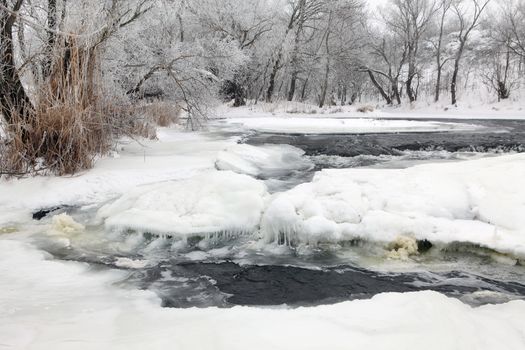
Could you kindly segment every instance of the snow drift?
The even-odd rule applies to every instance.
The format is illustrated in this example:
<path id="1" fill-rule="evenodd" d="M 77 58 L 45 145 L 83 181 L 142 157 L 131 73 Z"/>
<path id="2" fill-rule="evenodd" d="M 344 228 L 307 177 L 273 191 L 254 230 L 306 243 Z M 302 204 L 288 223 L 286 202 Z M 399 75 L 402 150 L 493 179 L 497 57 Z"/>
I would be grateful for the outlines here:
<path id="1" fill-rule="evenodd" d="M 262 234 L 266 241 L 288 244 L 315 244 L 325 242 L 339 242 L 357 238 L 390 243 L 403 236 L 445 243 L 458 242 L 469 242 L 521 257 L 525 255 L 525 154 L 455 163 L 421 165 L 406 169 L 367 169 L 325 170 L 317 174 L 312 183 L 303 184 L 287 192 L 274 196 L 262 219 Z"/>
<path id="2" fill-rule="evenodd" d="M 268 194 L 263 183 L 248 176 L 239 174 L 229 171 L 211 171 L 195 176 L 189 179 L 139 187 L 126 194 L 114 202 L 101 208 L 97 215 L 98 219 L 104 220 L 107 228 L 115 230 L 129 230 L 181 237 L 215 234 L 233 234 L 252 233 L 258 229 L 266 198 Z"/>

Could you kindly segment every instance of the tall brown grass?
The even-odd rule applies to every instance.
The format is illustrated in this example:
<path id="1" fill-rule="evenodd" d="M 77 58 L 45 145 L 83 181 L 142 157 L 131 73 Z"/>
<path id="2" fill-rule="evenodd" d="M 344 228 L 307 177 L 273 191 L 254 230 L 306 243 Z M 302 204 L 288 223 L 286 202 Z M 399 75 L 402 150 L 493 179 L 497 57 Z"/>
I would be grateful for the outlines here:
<path id="1" fill-rule="evenodd" d="M 106 93 L 100 83 L 100 71 L 96 49 L 85 49 L 70 38 L 62 42 L 57 52 L 50 75 L 36 91 L 33 111 L 27 115 L 14 115 L 10 124 L 5 127 L 4 143 L 0 143 L 0 174 L 15 175 L 33 173 L 72 174 L 92 167 L 96 158 L 110 150 L 113 139 L 123 135 L 135 135 L 151 138 L 155 138 L 155 125 L 167 126 L 177 121 L 180 112 L 178 108 L 166 103 L 152 103 L 145 106 L 135 107 L 111 94 Z"/>

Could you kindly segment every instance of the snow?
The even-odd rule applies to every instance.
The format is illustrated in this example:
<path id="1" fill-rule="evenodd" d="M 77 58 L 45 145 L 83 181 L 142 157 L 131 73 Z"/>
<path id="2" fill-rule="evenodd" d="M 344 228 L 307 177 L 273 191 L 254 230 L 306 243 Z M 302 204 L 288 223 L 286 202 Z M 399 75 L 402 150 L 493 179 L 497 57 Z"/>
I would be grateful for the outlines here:
<path id="1" fill-rule="evenodd" d="M 415 120 L 438 119 L 465 120 L 474 119 L 502 119 L 525 120 L 525 104 L 520 96 L 512 100 L 488 103 L 484 103 L 489 97 L 480 98 L 480 96 L 470 96 L 461 99 L 458 106 L 451 106 L 444 100 L 442 104 L 424 101 L 419 101 L 415 103 L 391 107 L 379 105 L 375 102 L 368 104 L 364 102 L 353 106 L 329 106 L 321 109 L 312 104 L 295 102 L 283 102 L 268 104 L 259 102 L 258 104 L 235 108 L 230 108 L 226 106 L 222 106 L 217 113 L 219 117 L 231 119 L 248 118 L 295 118 L 318 119 L 358 119 L 362 118 L 383 119 L 402 119 Z M 358 111 L 361 107 L 372 108 L 373 111 L 363 113 Z"/>
<path id="2" fill-rule="evenodd" d="M 275 196 L 265 212 L 261 225 L 263 235 L 267 242 L 277 242 L 291 244 L 315 244 L 325 242 L 339 242 L 356 238 L 387 243 L 395 241 L 401 235 L 438 243 L 467 242 L 491 248 L 497 251 L 523 257 L 525 253 L 525 187 L 520 185 L 525 177 L 525 154 L 513 155 L 454 163 L 421 165 L 405 169 L 361 169 L 325 170 L 317 174 L 312 183 L 302 184 L 289 191 Z"/>
<path id="3" fill-rule="evenodd" d="M 160 129 L 157 134 L 159 141 L 143 140 L 139 143 L 132 141 L 124 141 L 119 147 L 118 157 L 106 157 L 98 160 L 94 168 L 78 175 L 58 177 L 54 176 L 40 176 L 31 178 L 0 180 L 0 225 L 29 220 L 31 211 L 63 205 L 79 206 L 105 202 L 123 194 L 139 185 L 155 183 L 163 181 L 187 178 L 214 169 L 218 152 L 236 143 L 236 139 L 217 140 L 203 133 L 191 133 L 181 132 L 174 129 Z"/>
<path id="4" fill-rule="evenodd" d="M 238 118 L 226 120 L 226 123 L 235 125 L 238 124 L 247 129 L 261 132 L 272 133 L 313 134 L 343 134 L 386 133 L 407 132 L 411 133 L 422 132 L 463 131 L 471 131 L 480 129 L 479 126 L 467 124 L 424 121 L 392 120 L 367 119 L 363 118 L 356 119 L 316 118 L 292 117 L 262 117 L 258 118 L 254 117 L 252 118 Z"/>
<path id="5" fill-rule="evenodd" d="M 0 293 L 0 338 L 3 349 L 23 350 L 54 349 L 166 349 L 255 349 L 376 349 L 431 350 L 496 349 L 521 350 L 525 336 L 525 301 L 514 301 L 501 305 L 490 305 L 474 308 L 434 292 L 425 292 L 398 294 L 391 293 L 378 295 L 370 300 L 358 300 L 334 305 L 292 309 L 284 307 L 269 309 L 245 307 L 235 307 L 231 309 L 164 309 L 160 307 L 160 301 L 152 292 L 119 288 L 113 285 L 126 276 L 124 272 L 114 270 L 92 272 L 87 264 L 54 260 L 27 243 L 4 238 L 0 238 L 0 279 L 3 283 Z"/>
<path id="6" fill-rule="evenodd" d="M 315 166 L 309 161 L 303 157 L 305 152 L 298 148 L 287 145 L 273 145 L 253 146 L 245 144 L 237 144 L 227 148 L 219 153 L 216 163 L 216 167 L 221 170 L 230 170 L 239 173 L 258 177 L 262 175 L 269 177 L 288 173 L 294 171 L 306 171 L 311 169 Z"/>
<path id="7" fill-rule="evenodd" d="M 317 173 L 313 181 L 270 197 L 264 182 L 254 179 L 311 169 L 311 164 L 299 149 L 289 146 L 260 146 L 238 145 L 236 138 L 223 140 L 201 133 L 191 134 L 169 129 L 161 129 L 158 142 L 126 143 L 113 158 L 100 159 L 93 170 L 71 177 L 40 177 L 0 181 L 0 348 L 11 349 L 204 349 L 454 349 L 522 349 L 525 337 L 525 301 L 474 308 L 435 292 L 378 295 L 371 299 L 347 302 L 335 305 L 292 309 L 283 306 L 271 309 L 240 307 L 229 309 L 163 309 L 158 297 L 151 291 L 126 288 L 122 281 L 137 271 L 91 269 L 89 264 L 57 260 L 36 248 L 18 223 L 29 223 L 31 211 L 61 205 L 99 205 L 111 201 L 98 211 L 98 219 L 111 231 L 134 230 L 178 237 L 243 234 L 253 234 L 267 244 L 260 252 L 281 249 L 275 242 L 301 246 L 361 239 L 384 243 L 386 258 L 405 260 L 417 254 L 417 239 L 427 239 L 434 243 L 469 242 L 521 257 L 525 255 L 525 171 L 525 154 L 455 163 L 422 165 L 406 169 L 369 169 L 327 170 Z M 362 114 L 343 112 L 290 119 L 256 115 L 227 122 L 234 129 L 239 122 L 246 128 L 259 123 L 262 129 L 295 132 L 302 129 L 317 133 L 338 130 L 358 132 L 408 131 L 472 128 L 467 124 L 359 119 Z M 63 213 L 49 220 L 29 227 L 39 232 L 48 228 L 54 243 L 62 243 L 67 248 L 69 239 L 85 227 Z M 114 263 L 118 268 L 135 270 L 149 267 L 151 262 L 135 255 L 117 258 Z M 226 255 L 228 246 L 204 252 L 196 249 L 183 257 L 193 262 Z M 501 255 L 501 262 L 515 264 L 516 260 Z M 385 112 L 367 113 L 368 118 L 382 117 Z M 39 234 L 34 241 L 50 239 Z M 400 110 L 399 117 L 410 115 Z"/>
<path id="8" fill-rule="evenodd" d="M 264 183 L 246 175 L 242 175 L 229 171 L 218 171 L 214 170 L 188 179 L 140 187 L 130 191 L 116 201 L 101 208 L 97 214 L 98 218 L 104 220 L 107 229 L 123 231 L 130 230 L 182 237 L 210 234 L 234 234 L 253 233 L 258 227 L 265 204 L 265 199 L 268 195 Z"/>

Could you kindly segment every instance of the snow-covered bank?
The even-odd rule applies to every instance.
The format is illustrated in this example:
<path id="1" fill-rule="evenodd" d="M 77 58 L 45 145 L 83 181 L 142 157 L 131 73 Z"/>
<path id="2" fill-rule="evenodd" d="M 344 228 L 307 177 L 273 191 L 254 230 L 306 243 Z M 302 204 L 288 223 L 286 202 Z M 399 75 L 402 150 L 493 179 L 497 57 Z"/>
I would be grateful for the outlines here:
<path id="1" fill-rule="evenodd" d="M 422 165 L 404 169 L 366 169 L 326 170 L 317 174 L 313 182 L 301 185 L 285 193 L 276 196 L 265 212 L 262 223 L 262 232 L 268 242 L 304 243 L 337 242 L 358 238 L 373 241 L 392 242 L 403 236 L 443 243 L 469 242 L 521 257 L 525 255 L 525 188 L 522 184 L 525 178 L 525 154 L 514 155 L 456 163 Z"/>
<path id="2" fill-rule="evenodd" d="M 385 119 L 456 119 L 460 120 L 477 119 L 502 119 L 525 120 L 525 104 L 520 101 L 505 101 L 489 104 L 482 104 L 479 100 L 461 103 L 458 107 L 448 105 L 444 103 L 427 103 L 423 101 L 413 104 L 408 104 L 401 106 L 378 106 L 374 104 L 359 103 L 355 106 L 330 106 L 320 109 L 315 105 L 296 102 L 281 102 L 269 104 L 260 102 L 256 105 L 251 105 L 235 108 L 224 106 L 218 109 L 217 114 L 218 118 L 267 118 L 271 117 L 286 118 L 297 118 L 320 119 L 330 118 L 343 119 L 362 118 Z"/>
<path id="3" fill-rule="evenodd" d="M 131 141 L 121 144 L 115 157 L 108 157 L 98 160 L 94 168 L 81 174 L 73 176 L 42 176 L 19 179 L 0 180 L 0 224 L 15 221 L 27 220 L 30 211 L 61 205 L 79 205 L 101 203 L 124 194 L 139 185 L 186 178 L 214 168 L 218 152 L 234 144 L 236 139 L 217 140 L 203 133 L 191 133 L 181 132 L 174 129 L 159 129 L 158 134 L 159 141 L 142 140 L 141 144 Z"/>
<path id="4" fill-rule="evenodd" d="M 450 123 L 423 121 L 391 120 L 365 119 L 349 119 L 321 118 L 289 117 L 271 117 L 267 116 L 256 118 L 244 118 L 228 119 L 226 122 L 233 125 L 239 125 L 246 129 L 260 132 L 271 133 L 314 134 L 354 134 L 377 133 L 394 133 L 403 132 L 407 133 L 428 132 L 463 131 L 473 131 L 483 129 L 479 126 L 462 123 Z"/>
<path id="5" fill-rule="evenodd" d="M 515 301 L 502 305 L 490 305 L 472 308 L 458 301 L 433 292 L 379 295 L 370 300 L 346 302 L 336 305 L 294 309 L 262 309 L 243 307 L 228 309 L 161 309 L 159 300 L 152 292 L 122 289 L 111 284 L 124 277 L 121 271 L 91 272 L 86 264 L 57 261 L 26 243 L 16 241 L 4 236 L 0 241 L 0 343 L 3 349 L 140 349 L 262 349 L 391 349 L 416 350 L 423 349 L 503 349 L 522 350 L 525 337 L 525 301 Z"/>

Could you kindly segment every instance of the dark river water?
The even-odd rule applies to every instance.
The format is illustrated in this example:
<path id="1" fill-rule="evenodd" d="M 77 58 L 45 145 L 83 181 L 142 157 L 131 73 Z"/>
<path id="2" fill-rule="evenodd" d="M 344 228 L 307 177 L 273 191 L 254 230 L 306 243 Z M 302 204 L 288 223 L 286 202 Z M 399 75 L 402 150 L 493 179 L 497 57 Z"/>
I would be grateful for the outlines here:
<path id="1" fill-rule="evenodd" d="M 246 139 L 247 143 L 255 145 L 268 143 L 277 144 L 288 144 L 303 149 L 307 155 L 323 155 L 349 157 L 368 155 L 374 156 L 387 155 L 399 155 L 401 151 L 429 151 L 442 150 L 450 152 L 507 152 L 514 151 L 525 152 L 525 122 L 517 120 L 469 120 L 460 122 L 482 126 L 481 130 L 462 132 L 405 133 L 379 134 L 322 135 L 253 134 Z M 440 119 L 433 121 L 448 122 L 458 122 L 457 120 Z"/>
<path id="2" fill-rule="evenodd" d="M 386 263 L 384 258 L 378 258 L 379 248 L 356 243 L 339 246 L 320 247 L 304 253 L 289 247 L 276 251 L 251 249 L 247 237 L 204 245 L 197 241 L 180 248 L 172 239 L 155 237 L 135 237 L 137 243 L 131 248 L 114 248 L 129 244 L 129 233 L 111 236 L 112 249 L 81 243 L 67 249 L 43 243 L 43 248 L 62 259 L 88 262 L 95 268 L 116 268 L 129 270 L 129 277 L 121 283 L 144 289 L 154 290 L 162 299 L 165 307 L 229 307 L 233 305 L 315 305 L 370 297 L 378 293 L 434 290 L 457 298 L 471 305 L 505 302 L 517 298 L 525 298 L 525 269 L 522 262 L 479 247 L 465 245 L 437 247 L 428 242 L 419 242 L 422 246 L 422 254 L 408 266 Z M 273 191 L 281 191 L 311 179 L 315 171 L 325 168 L 378 167 L 402 167 L 423 162 L 454 161 L 511 152 L 525 152 L 525 123 L 521 121 L 503 120 L 470 120 L 466 122 L 483 126 L 481 130 L 466 132 L 409 133 L 342 135 L 283 135 L 246 132 L 242 141 L 252 145 L 285 144 L 301 148 L 316 165 L 310 170 L 262 176 L 263 180 L 278 180 L 280 184 Z M 144 266 L 131 268 L 117 262 L 122 258 L 149 262 Z M 49 212 L 35 213 L 35 219 L 43 219 Z M 93 234 L 105 235 L 100 227 L 94 227 Z M 75 214 L 74 209 L 68 208 L 69 213 Z M 195 260 L 199 254 L 205 256 Z"/>

